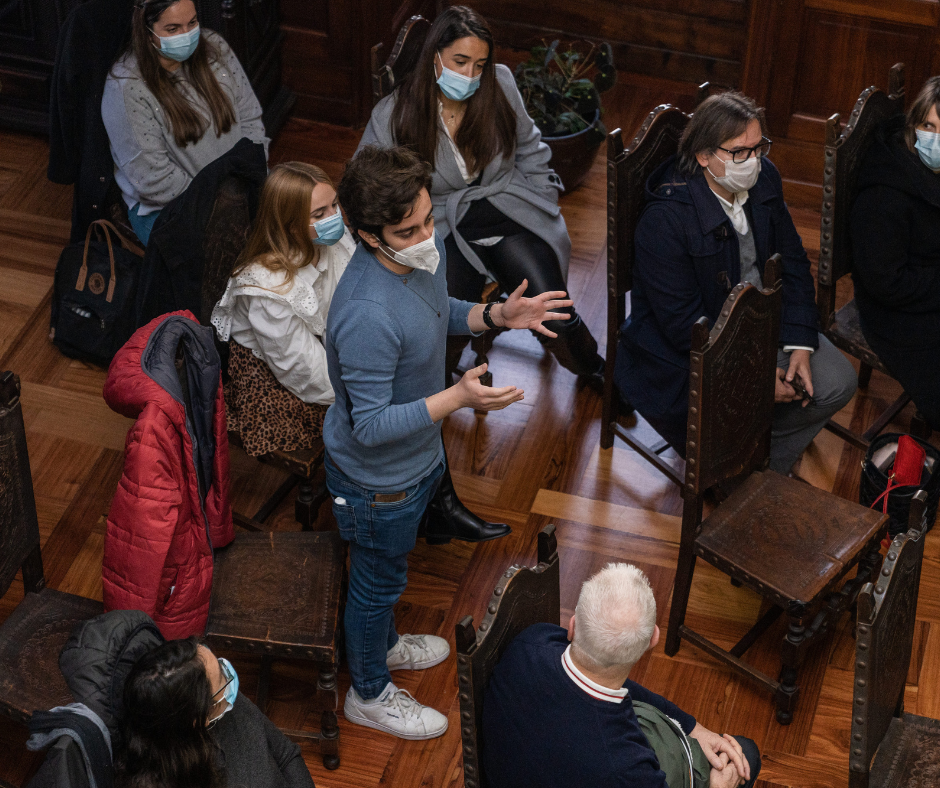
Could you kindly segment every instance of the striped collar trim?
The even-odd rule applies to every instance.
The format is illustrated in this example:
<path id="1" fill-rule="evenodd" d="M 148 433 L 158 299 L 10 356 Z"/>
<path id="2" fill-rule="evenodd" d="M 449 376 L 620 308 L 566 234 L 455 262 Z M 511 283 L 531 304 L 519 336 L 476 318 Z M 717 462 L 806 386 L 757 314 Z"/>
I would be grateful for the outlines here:
<path id="1" fill-rule="evenodd" d="M 561 658 L 563 668 L 567 674 L 580 689 L 595 698 L 617 704 L 621 703 L 628 695 L 628 689 L 624 687 L 618 690 L 612 689 L 601 685 L 593 681 L 584 675 L 574 663 L 570 656 L 570 643 Z"/>

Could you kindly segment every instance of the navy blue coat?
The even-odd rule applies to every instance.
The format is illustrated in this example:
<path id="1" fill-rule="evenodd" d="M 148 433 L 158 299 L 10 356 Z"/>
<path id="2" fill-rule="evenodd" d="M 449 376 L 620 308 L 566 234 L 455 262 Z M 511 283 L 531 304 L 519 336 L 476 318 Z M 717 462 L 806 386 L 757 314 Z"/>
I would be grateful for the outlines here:
<path id="1" fill-rule="evenodd" d="M 636 253 L 630 315 L 622 326 L 614 379 L 621 392 L 672 446 L 684 454 L 688 396 L 689 359 L 692 325 L 704 315 L 713 325 L 730 290 L 741 280 L 739 241 L 730 220 L 700 171 L 690 176 L 679 174 L 671 157 L 651 175 L 646 185 L 647 204 L 638 224 L 635 241 Z M 763 275 L 764 262 L 776 252 L 782 255 L 782 291 L 781 344 L 818 348 L 818 317 L 815 301 L 815 288 L 809 261 L 784 200 L 780 175 L 774 165 L 765 157 L 757 183 L 750 191 L 745 207 L 757 250 L 757 263 Z"/>

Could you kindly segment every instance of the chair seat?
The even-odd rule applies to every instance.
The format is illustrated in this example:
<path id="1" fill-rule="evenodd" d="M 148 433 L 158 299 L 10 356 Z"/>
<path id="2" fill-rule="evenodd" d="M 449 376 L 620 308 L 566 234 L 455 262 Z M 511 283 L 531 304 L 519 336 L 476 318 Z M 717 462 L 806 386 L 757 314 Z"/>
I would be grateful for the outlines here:
<path id="1" fill-rule="evenodd" d="M 213 642 L 234 650 L 280 657 L 296 658 L 333 663 L 337 645 L 342 599 L 342 580 L 345 567 L 345 544 L 336 531 L 320 532 L 275 532 L 239 534 L 230 546 L 216 551 L 210 612 L 206 634 Z"/>
<path id="2" fill-rule="evenodd" d="M 940 721 L 905 713 L 901 718 L 893 718 L 875 757 L 870 776 L 870 788 L 925 788 L 936 785 L 940 769 Z"/>
<path id="3" fill-rule="evenodd" d="M 256 459 L 262 462 L 283 468 L 293 475 L 307 478 L 311 478 L 322 464 L 325 450 L 322 439 L 317 439 L 313 447 L 306 449 L 300 449 L 293 451 L 283 451 L 279 450 L 262 455 Z M 243 443 L 238 433 L 230 431 L 228 434 L 229 442 L 234 445 L 243 448 Z"/>
<path id="4" fill-rule="evenodd" d="M 884 515 L 806 484 L 768 471 L 753 474 L 703 521 L 701 532 L 696 539 L 695 552 L 707 561 L 744 582 L 764 596 L 773 596 L 778 604 L 784 605 L 789 601 L 809 603 L 845 572 L 855 561 L 863 548 L 877 537 L 885 521 Z"/>
<path id="5" fill-rule="evenodd" d="M 38 593 L 27 593 L 0 628 L 0 707 L 7 715 L 26 723 L 36 710 L 45 710 L 74 701 L 58 666 L 59 655 L 76 624 L 103 613 L 103 606 L 101 602 L 47 588 Z"/>
<path id="6" fill-rule="evenodd" d="M 856 303 L 854 298 L 843 307 L 834 313 L 832 322 L 825 332 L 825 336 L 837 347 L 872 367 L 889 376 L 893 377 L 870 347 L 862 332 Z"/>

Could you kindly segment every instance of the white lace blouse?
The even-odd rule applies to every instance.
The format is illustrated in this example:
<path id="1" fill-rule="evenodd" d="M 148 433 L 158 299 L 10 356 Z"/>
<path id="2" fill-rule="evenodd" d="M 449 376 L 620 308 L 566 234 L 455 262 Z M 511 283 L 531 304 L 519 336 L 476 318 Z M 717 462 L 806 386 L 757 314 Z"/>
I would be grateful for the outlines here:
<path id="1" fill-rule="evenodd" d="M 348 229 L 335 245 L 321 247 L 318 265 L 307 265 L 296 272 L 292 285 L 285 289 L 284 272 L 272 272 L 256 262 L 228 281 L 226 291 L 213 310 L 211 321 L 222 341 L 233 340 L 252 351 L 255 356 L 265 361 L 278 381 L 299 399 L 307 403 L 332 404 L 334 397 L 328 374 L 325 350 L 322 341 L 332 296 L 356 246 Z"/>

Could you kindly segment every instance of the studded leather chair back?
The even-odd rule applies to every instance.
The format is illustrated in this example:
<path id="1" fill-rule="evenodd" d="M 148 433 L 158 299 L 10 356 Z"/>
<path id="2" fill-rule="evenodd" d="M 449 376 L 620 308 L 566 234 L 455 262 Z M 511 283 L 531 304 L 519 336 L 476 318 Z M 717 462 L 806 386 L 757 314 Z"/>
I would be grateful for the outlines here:
<path id="1" fill-rule="evenodd" d="M 381 60 L 384 44 L 380 42 L 371 49 L 371 62 L 373 106 L 390 93 L 394 88 L 415 66 L 422 50 L 431 22 L 419 15 L 413 15 L 401 27 L 390 55 L 384 64 Z"/>

